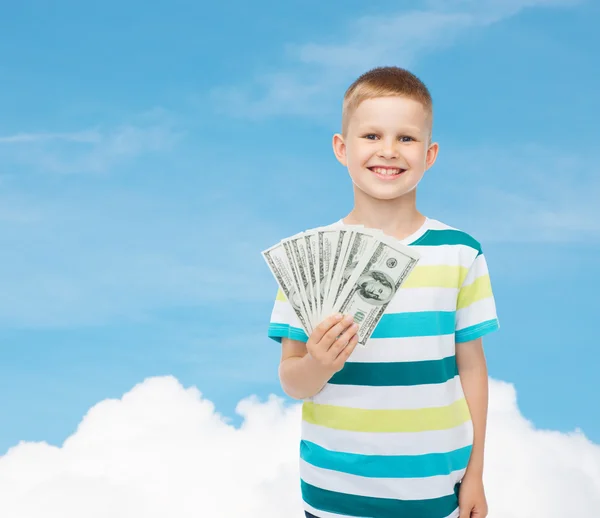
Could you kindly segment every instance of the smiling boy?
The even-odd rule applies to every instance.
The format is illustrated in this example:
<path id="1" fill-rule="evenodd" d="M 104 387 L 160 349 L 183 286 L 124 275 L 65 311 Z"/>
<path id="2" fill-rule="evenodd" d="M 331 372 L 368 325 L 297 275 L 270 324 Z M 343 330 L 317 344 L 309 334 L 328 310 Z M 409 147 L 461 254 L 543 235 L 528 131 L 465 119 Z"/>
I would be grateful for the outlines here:
<path id="1" fill-rule="evenodd" d="M 303 401 L 300 471 L 302 495 L 306 517 L 439 518 L 485 518 L 488 510 L 482 481 L 488 395 L 488 378 L 481 337 L 499 328 L 487 265 L 480 244 L 468 234 L 422 214 L 416 206 L 416 188 L 425 173 L 435 162 L 440 146 L 432 141 L 433 108 L 429 90 L 414 74 L 396 67 L 379 67 L 363 74 L 347 90 L 344 98 L 341 133 L 333 136 L 333 150 L 340 163 L 348 169 L 354 192 L 354 208 L 339 223 L 378 229 L 419 251 L 420 261 L 391 301 L 366 347 L 357 348 L 356 326 L 351 315 L 333 315 L 324 320 L 309 337 L 305 335 L 289 302 L 279 291 L 272 313 L 269 336 L 283 344 L 279 375 L 285 393 Z"/>

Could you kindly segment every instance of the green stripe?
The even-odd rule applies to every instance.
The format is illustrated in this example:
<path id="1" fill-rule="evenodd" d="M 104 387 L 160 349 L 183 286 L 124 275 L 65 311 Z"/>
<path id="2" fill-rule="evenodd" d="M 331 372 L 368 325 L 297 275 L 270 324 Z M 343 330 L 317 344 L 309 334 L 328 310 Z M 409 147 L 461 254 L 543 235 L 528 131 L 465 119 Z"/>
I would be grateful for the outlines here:
<path id="1" fill-rule="evenodd" d="M 462 287 L 459 292 L 457 299 L 457 310 L 465 308 L 474 303 L 486 298 L 490 298 L 493 296 L 489 274 L 486 274 L 479 277 L 470 284 Z"/>
<path id="2" fill-rule="evenodd" d="M 382 386 L 406 386 L 443 383 L 455 377 L 458 373 L 457 363 L 454 355 L 442 359 L 407 362 L 346 362 L 343 368 L 330 379 L 329 383 L 339 385 Z"/>
<path id="3" fill-rule="evenodd" d="M 303 440 L 301 444 L 301 457 L 305 462 L 322 469 L 326 469 L 364 477 L 383 478 L 422 478 L 447 475 L 466 468 L 470 458 L 472 446 L 468 446 L 448 452 L 416 455 L 367 455 L 334 451 L 322 447 L 312 442 Z"/>
<path id="4" fill-rule="evenodd" d="M 468 234 L 462 231 L 451 229 L 447 229 L 439 230 L 429 229 L 419 238 L 410 244 L 410 246 L 428 246 L 451 245 L 464 245 L 472 248 L 478 252 L 478 255 L 482 254 L 482 251 L 480 243 Z"/>
<path id="5" fill-rule="evenodd" d="M 459 289 L 468 273 L 468 268 L 458 265 L 417 265 L 409 274 L 402 285 L 402 289 L 428 287 L 451 288 Z"/>
<path id="6" fill-rule="evenodd" d="M 305 401 L 302 406 L 302 417 L 303 421 L 328 428 L 356 432 L 382 433 L 419 432 L 438 430 L 447 430 L 463 424 L 471 419 L 468 405 L 465 397 L 447 406 L 410 409 L 391 410 L 385 409 L 366 409 L 317 404 L 311 401 Z"/>
<path id="7" fill-rule="evenodd" d="M 404 500 L 370 497 L 348 494 L 322 489 L 309 484 L 301 480 L 302 497 L 310 506 L 321 511 L 359 517 L 398 518 L 402 517 L 411 518 L 445 518 L 454 512 L 458 506 L 458 496 L 459 484 L 455 485 L 453 494 L 437 498 L 424 500 Z"/>

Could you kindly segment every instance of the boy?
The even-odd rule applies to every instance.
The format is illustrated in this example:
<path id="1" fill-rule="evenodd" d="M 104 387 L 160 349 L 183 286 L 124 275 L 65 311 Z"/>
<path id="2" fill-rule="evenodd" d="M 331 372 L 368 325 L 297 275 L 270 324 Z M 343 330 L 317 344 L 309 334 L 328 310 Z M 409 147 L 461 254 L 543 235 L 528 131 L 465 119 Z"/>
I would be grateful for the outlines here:
<path id="1" fill-rule="evenodd" d="M 499 327 L 486 262 L 478 242 L 469 235 L 421 214 L 416 207 L 416 186 L 437 158 L 438 144 L 431 141 L 433 115 L 431 97 L 425 85 L 409 71 L 394 67 L 380 67 L 363 74 L 348 88 L 343 102 L 342 132 L 333 136 L 333 150 L 340 163 L 348 168 L 354 191 L 354 208 L 340 223 L 378 229 L 419 251 L 420 261 L 390 303 L 366 346 L 357 348 L 356 324 L 352 324 L 352 315 L 327 317 L 308 338 L 289 303 L 279 291 L 272 313 L 269 336 L 283 344 L 279 374 L 283 390 L 291 397 L 303 400 L 300 482 L 306 517 L 326 518 L 355 517 L 390 518 L 484 518 L 488 514 L 482 479 L 487 407 L 488 379 L 481 337 Z"/>

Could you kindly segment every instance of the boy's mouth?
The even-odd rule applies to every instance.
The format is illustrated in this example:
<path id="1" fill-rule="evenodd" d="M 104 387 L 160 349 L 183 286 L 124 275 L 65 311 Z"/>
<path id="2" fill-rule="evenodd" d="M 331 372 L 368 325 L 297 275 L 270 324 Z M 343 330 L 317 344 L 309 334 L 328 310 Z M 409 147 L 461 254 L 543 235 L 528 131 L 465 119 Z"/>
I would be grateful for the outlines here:
<path id="1" fill-rule="evenodd" d="M 387 167 L 376 166 L 372 167 L 367 168 L 373 172 L 379 175 L 386 176 L 396 176 L 406 171 L 406 169 L 397 168 L 391 167 Z"/>

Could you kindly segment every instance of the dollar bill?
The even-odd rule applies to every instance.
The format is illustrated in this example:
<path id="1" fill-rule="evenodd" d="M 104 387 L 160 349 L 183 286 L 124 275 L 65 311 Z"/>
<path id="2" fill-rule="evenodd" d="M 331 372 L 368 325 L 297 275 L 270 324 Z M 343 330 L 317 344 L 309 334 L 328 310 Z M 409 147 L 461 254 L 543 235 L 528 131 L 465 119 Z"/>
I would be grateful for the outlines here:
<path id="1" fill-rule="evenodd" d="M 308 334 L 310 327 L 308 317 L 296 286 L 296 278 L 293 273 L 292 266 L 289 264 L 288 255 L 285 250 L 283 243 L 279 243 L 262 252 L 262 254 L 278 285 L 291 305 L 301 324 Z"/>
<path id="2" fill-rule="evenodd" d="M 301 290 L 309 317 L 310 323 L 313 324 L 315 317 L 314 299 L 308 271 L 308 258 L 306 253 L 305 238 L 305 234 L 303 233 L 298 236 L 290 240 L 292 256 L 297 268 Z"/>
<path id="3" fill-rule="evenodd" d="M 339 229 L 338 234 L 337 241 L 331 257 L 329 277 L 328 288 L 327 292 L 325 295 L 325 302 L 323 310 L 327 315 L 333 311 L 331 297 L 332 291 L 335 291 L 335 287 L 338 275 L 339 269 L 345 255 L 346 249 L 350 235 L 350 231 L 346 229 Z"/>
<path id="4" fill-rule="evenodd" d="M 323 288 L 325 280 L 325 275 L 326 267 L 324 259 L 324 250 L 325 244 L 324 235 L 324 231 L 318 228 L 317 233 L 317 239 L 316 237 L 317 247 L 316 255 L 317 273 L 319 286 L 317 291 L 318 293 L 318 307 L 319 315 L 322 315 L 323 298 L 322 293 Z"/>
<path id="5" fill-rule="evenodd" d="M 331 277 L 327 294 L 327 313 L 330 314 L 334 311 L 334 304 L 336 299 L 339 294 L 338 289 L 338 285 L 341 280 L 346 266 L 349 253 L 357 233 L 364 231 L 364 226 L 360 225 L 343 225 L 338 229 L 339 235 L 334 254 L 332 258 Z"/>
<path id="6" fill-rule="evenodd" d="M 320 277 L 318 259 L 318 233 L 314 232 L 307 232 L 304 237 L 305 241 L 305 248 L 307 259 L 308 278 L 311 290 L 313 305 L 313 319 L 316 319 L 320 313 L 321 309 L 320 284 Z"/>
<path id="7" fill-rule="evenodd" d="M 355 322 L 359 323 L 358 336 L 358 345 L 365 346 L 390 302 L 407 276 L 417 264 L 419 256 L 415 251 L 394 241 L 385 238 L 378 242 L 369 255 L 361 260 L 348 280 L 340 296 L 339 304 L 336 304 L 335 310 L 345 314 L 352 314 Z"/>
<path id="8" fill-rule="evenodd" d="M 329 292 L 329 288 L 331 283 L 333 263 L 333 256 L 340 238 L 340 231 L 333 229 L 326 229 L 321 232 L 323 242 L 320 261 L 323 263 L 323 277 L 321 289 L 321 314 L 323 317 L 327 317 L 329 311 L 327 307 L 327 296 Z"/>
<path id="9" fill-rule="evenodd" d="M 352 274 L 362 258 L 364 258 L 366 254 L 370 253 L 371 249 L 375 244 L 375 236 L 361 230 L 352 233 L 348 243 L 348 247 L 343 260 L 337 273 L 337 277 L 335 283 L 335 288 L 330 294 L 332 307 L 335 307 L 338 300 Z"/>
<path id="10" fill-rule="evenodd" d="M 291 242 L 291 240 L 285 240 L 282 242 L 286 255 L 287 259 L 291 267 L 292 276 L 294 280 L 294 294 L 296 299 L 302 308 L 303 311 L 306 316 L 307 330 L 312 332 L 311 312 L 309 311 L 308 298 L 305 290 L 305 286 L 301 276 L 297 260 L 295 256 Z"/>

